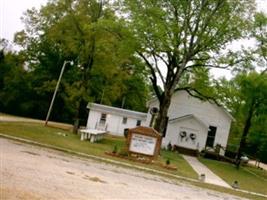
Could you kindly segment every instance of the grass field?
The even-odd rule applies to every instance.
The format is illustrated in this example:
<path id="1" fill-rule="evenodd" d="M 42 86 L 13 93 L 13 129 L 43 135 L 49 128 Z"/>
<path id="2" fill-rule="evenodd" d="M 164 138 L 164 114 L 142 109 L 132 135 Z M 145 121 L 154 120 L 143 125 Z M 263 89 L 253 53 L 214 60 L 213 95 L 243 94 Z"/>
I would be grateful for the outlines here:
<path id="1" fill-rule="evenodd" d="M 111 157 L 105 154 L 106 151 L 111 152 L 116 144 L 119 152 L 125 148 L 125 138 L 116 136 L 106 135 L 103 140 L 96 143 L 91 143 L 87 141 L 81 141 L 79 135 L 74 134 L 70 131 L 64 130 L 59 128 L 51 127 L 45 127 L 42 123 L 8 122 L 0 122 L 0 133 L 27 139 L 46 144 L 48 144 L 67 149 L 88 154 L 93 155 L 119 160 L 137 165 L 141 165 L 146 167 L 155 169 L 182 176 L 192 178 L 197 178 L 197 174 L 185 160 L 177 153 L 170 152 L 166 151 L 161 151 L 161 155 L 158 159 L 159 162 L 164 163 L 169 158 L 171 162 L 171 165 L 175 165 L 178 169 L 176 171 L 168 170 L 157 165 L 153 165 L 144 164 L 127 160 L 123 160 L 119 158 L 115 157 Z M 65 134 L 68 136 L 63 136 Z"/>
<path id="2" fill-rule="evenodd" d="M 200 157 L 200 161 L 216 174 L 226 181 L 226 182 L 231 185 L 236 179 L 238 181 L 240 188 L 246 190 L 256 192 L 267 195 L 267 172 L 264 170 L 258 169 L 254 167 L 248 166 L 241 166 L 238 171 L 235 166 L 233 164 L 212 160 L 201 158 Z"/>
<path id="3" fill-rule="evenodd" d="M 177 166 L 177 171 L 168 170 L 157 165 L 153 165 L 144 164 L 106 155 L 105 152 L 107 151 L 111 152 L 116 144 L 119 151 L 125 148 L 125 138 L 106 135 L 104 139 L 97 143 L 91 143 L 87 141 L 80 141 L 80 136 L 72 133 L 68 127 L 63 124 L 51 123 L 52 127 L 45 127 L 43 123 L 39 122 L 0 122 L 0 133 L 7 135 L 18 137 L 26 139 L 67 149 L 74 151 L 116 160 L 129 163 L 133 165 L 144 166 L 144 167 L 154 169 L 172 174 L 195 179 L 197 178 L 197 174 L 191 167 L 182 157 L 180 154 L 162 150 L 161 155 L 158 159 L 158 162 L 163 163 L 168 159 L 170 159 L 172 165 Z M 230 166 L 220 162 L 201 159 L 201 161 L 217 174 L 227 181 L 230 184 L 237 177 L 241 184 L 241 188 L 260 193 L 266 194 L 265 185 L 266 187 L 266 180 L 262 180 L 262 177 L 266 177 L 262 172 L 252 168 L 248 169 L 257 175 L 246 172 L 247 169 L 242 169 L 238 172 Z M 255 199 L 260 200 L 264 198 L 251 195 L 216 186 L 208 184 L 198 183 L 192 183 L 193 184 L 202 187 L 241 196 L 242 197 L 246 197 L 250 199 Z M 63 136 L 65 134 L 68 136 Z"/>

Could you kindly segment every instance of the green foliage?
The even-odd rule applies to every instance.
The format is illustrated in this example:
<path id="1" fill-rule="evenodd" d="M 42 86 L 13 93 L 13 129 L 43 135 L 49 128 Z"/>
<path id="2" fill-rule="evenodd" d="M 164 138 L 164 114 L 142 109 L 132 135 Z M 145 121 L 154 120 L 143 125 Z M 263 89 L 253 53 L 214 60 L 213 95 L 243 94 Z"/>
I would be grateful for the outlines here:
<path id="1" fill-rule="evenodd" d="M 257 13 L 254 17 L 254 25 L 252 33 L 252 38 L 253 36 L 256 40 L 256 49 L 255 53 L 258 54 L 258 55 L 255 60 L 256 61 L 258 66 L 263 68 L 263 70 L 266 70 L 267 60 L 267 15 L 264 13 Z"/>
<path id="2" fill-rule="evenodd" d="M 167 158 L 166 163 L 166 165 L 170 165 L 171 162 L 169 158 Z"/>
<path id="3" fill-rule="evenodd" d="M 32 77 L 25 71 L 24 59 L 23 55 L 19 54 L 13 53 L 4 48 L 0 51 L 2 52 L 2 57 L 0 61 L 0 110 L 4 112 L 9 112 L 17 114 L 22 113 L 29 116 L 30 115 L 37 111 L 33 109 L 34 105 L 34 101 L 36 97 L 34 96 L 30 99 L 28 99 L 28 95 L 31 95 L 32 85 L 30 81 Z M 17 102 L 20 101 L 20 103 Z"/>
<path id="4" fill-rule="evenodd" d="M 209 68 L 225 68 L 234 65 L 235 61 L 231 51 L 225 50 L 225 46 L 235 40 L 244 37 L 253 25 L 253 13 L 255 13 L 255 3 L 253 0 L 249 1 L 228 1 L 214 0 L 210 1 L 194 0 L 185 1 L 183 0 L 157 0 L 153 1 L 147 0 L 124 0 L 119 6 L 123 5 L 122 10 L 125 14 L 125 19 L 128 23 L 136 42 L 136 52 L 144 61 L 147 67 L 150 71 L 150 78 L 152 82 L 154 91 L 160 103 L 160 109 L 155 128 L 161 133 L 165 127 L 164 119 L 166 119 L 171 97 L 177 87 L 191 87 L 189 89 L 195 90 L 195 87 L 200 81 L 202 85 L 201 90 L 204 90 L 208 80 L 207 73 Z M 159 91 L 158 86 L 162 84 L 164 91 Z M 191 76 L 195 79 L 194 84 L 190 84 Z M 200 76 L 193 76 L 199 74 Z"/>
<path id="5" fill-rule="evenodd" d="M 265 151 L 266 145 L 265 147 L 266 142 L 267 130 L 265 125 L 267 122 L 267 75 L 263 73 L 260 74 L 256 72 L 249 72 L 251 73 L 237 75 L 234 79 L 228 81 L 224 79 L 220 81 L 221 86 L 218 89 L 218 93 L 222 99 L 221 101 L 225 102 L 225 106 L 231 111 L 235 119 L 235 121 L 232 126 L 229 142 L 230 144 L 234 144 L 236 147 L 232 149 L 238 150 L 237 149 L 239 145 L 242 134 L 244 134 L 244 129 L 246 124 L 250 123 L 248 134 L 249 135 L 245 136 L 246 146 L 244 150 L 248 154 L 259 158 L 266 162 L 266 156 L 262 153 Z M 252 117 L 250 121 L 248 121 L 248 117 L 250 112 L 252 112 Z"/>
<path id="6" fill-rule="evenodd" d="M 125 98 L 125 108 L 145 111 L 145 103 L 148 96 L 148 86 L 144 64 L 134 54 L 133 48 L 134 43 L 123 21 L 117 18 L 111 6 L 106 1 L 86 0 L 73 0 L 69 1 L 61 0 L 51 0 L 44 6 L 40 10 L 34 9 L 27 10 L 22 18 L 25 25 L 25 29 L 15 34 L 15 42 L 23 48 L 18 55 L 9 52 L 5 57 L 5 63 L 1 65 L 0 88 L 6 78 L 6 88 L 1 95 L 8 96 L 13 99 L 7 99 L 6 103 L 0 105 L 7 112 L 15 113 L 12 111 L 17 110 L 16 114 L 26 115 L 40 118 L 44 118 L 51 100 L 60 71 L 65 60 L 74 60 L 74 65 L 67 64 L 53 108 L 51 118 L 54 120 L 71 122 L 74 118 L 87 118 L 86 105 L 89 101 L 101 103 L 109 105 L 121 106 L 123 98 Z M 13 105 L 23 106 L 23 109 L 10 109 L 7 105 Z M 16 77 L 16 80 L 9 80 L 8 77 Z M 19 65 L 15 71 L 15 65 Z M 6 54 L 1 51 L 1 55 Z M 15 59 L 20 59 L 20 61 L 15 61 Z M 10 71 L 9 75 L 6 71 Z"/>
<path id="7" fill-rule="evenodd" d="M 114 145 L 112 152 L 112 153 L 116 154 L 118 152 L 118 148 L 117 145 Z"/>

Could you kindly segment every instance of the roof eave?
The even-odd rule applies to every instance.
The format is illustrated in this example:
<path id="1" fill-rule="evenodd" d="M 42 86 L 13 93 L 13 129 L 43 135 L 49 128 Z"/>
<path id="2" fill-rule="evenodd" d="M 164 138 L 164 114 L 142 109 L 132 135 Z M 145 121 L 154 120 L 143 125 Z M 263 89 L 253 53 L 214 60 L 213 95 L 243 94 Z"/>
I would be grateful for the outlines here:
<path id="1" fill-rule="evenodd" d="M 102 112 L 115 112 L 113 113 L 118 112 L 120 115 L 124 115 L 129 117 L 138 118 L 138 119 L 141 118 L 144 120 L 147 118 L 147 113 L 143 113 L 141 112 L 135 111 L 119 108 L 114 107 L 100 104 L 92 103 L 88 103 L 87 108 L 90 109 Z"/>

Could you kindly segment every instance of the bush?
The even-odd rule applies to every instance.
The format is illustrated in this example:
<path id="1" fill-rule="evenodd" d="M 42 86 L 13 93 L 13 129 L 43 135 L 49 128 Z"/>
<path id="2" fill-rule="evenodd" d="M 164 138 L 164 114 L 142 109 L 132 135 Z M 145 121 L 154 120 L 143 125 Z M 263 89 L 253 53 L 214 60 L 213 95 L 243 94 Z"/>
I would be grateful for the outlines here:
<path id="1" fill-rule="evenodd" d="M 167 158 L 166 163 L 166 165 L 170 165 L 170 163 L 171 163 L 169 158 Z"/>
<path id="2" fill-rule="evenodd" d="M 118 152 L 118 148 L 117 145 L 114 145 L 112 153 L 115 154 Z"/>

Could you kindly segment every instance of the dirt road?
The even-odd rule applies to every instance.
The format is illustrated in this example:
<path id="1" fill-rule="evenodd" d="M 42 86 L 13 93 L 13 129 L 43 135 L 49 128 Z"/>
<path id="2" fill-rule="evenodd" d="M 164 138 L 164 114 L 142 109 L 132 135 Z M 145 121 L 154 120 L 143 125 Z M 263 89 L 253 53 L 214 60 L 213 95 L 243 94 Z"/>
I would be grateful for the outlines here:
<path id="1" fill-rule="evenodd" d="M 0 139 L 0 189 L 1 187 L 0 199 L 50 199 L 82 199 L 150 199 L 182 199 L 190 200 L 197 199 L 214 200 L 221 199 L 225 200 L 230 199 L 240 199 L 240 198 L 217 192 L 203 189 L 183 183 L 178 183 L 161 177 L 130 169 L 127 169 L 91 160 L 74 157 L 63 153 L 17 142 L 1 138 Z"/>

